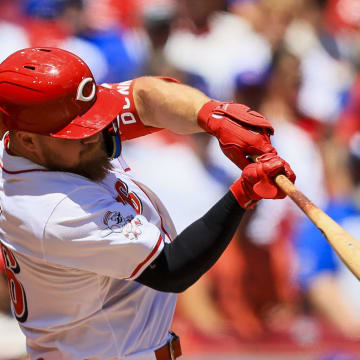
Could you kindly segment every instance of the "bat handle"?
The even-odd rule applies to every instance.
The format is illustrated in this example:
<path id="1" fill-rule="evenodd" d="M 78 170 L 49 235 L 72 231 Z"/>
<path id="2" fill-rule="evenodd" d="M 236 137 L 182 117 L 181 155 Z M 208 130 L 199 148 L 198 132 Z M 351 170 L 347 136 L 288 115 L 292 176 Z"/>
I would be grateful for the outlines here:
<path id="1" fill-rule="evenodd" d="M 297 188 L 285 175 L 280 174 L 275 177 L 274 181 L 277 185 L 287 196 L 291 198 L 294 203 L 300 208 L 319 229 L 321 231 L 325 234 L 324 228 L 330 226 L 334 229 L 339 230 L 340 226 L 331 218 L 326 214 L 319 208 Z"/>
<path id="2" fill-rule="evenodd" d="M 317 220 L 318 217 L 315 214 L 313 214 L 321 210 L 309 199 L 299 190 L 297 188 L 285 175 L 279 173 L 274 179 L 275 182 L 280 189 L 289 197 L 293 200 L 296 204 L 314 223 L 318 228 L 320 225 Z M 252 160 L 256 162 L 257 156 L 251 156 Z"/>
<path id="3" fill-rule="evenodd" d="M 298 190 L 294 184 L 284 175 L 281 174 L 276 176 L 274 180 L 278 187 L 294 201 L 303 211 L 307 214 L 309 210 L 315 206 L 302 192 Z"/>

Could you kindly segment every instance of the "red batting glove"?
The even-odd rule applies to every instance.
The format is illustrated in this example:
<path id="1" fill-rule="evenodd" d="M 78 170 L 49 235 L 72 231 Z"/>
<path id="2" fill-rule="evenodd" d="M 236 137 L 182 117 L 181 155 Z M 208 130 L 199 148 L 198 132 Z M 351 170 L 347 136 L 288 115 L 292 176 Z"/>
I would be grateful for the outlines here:
<path id="1" fill-rule="evenodd" d="M 233 103 L 216 101 L 212 100 L 204 105 L 200 110 L 198 114 L 198 123 L 206 132 L 217 137 L 220 146 L 224 154 L 239 167 L 243 169 L 252 162 L 247 159 L 247 155 L 260 155 L 266 153 L 277 153 L 275 149 L 271 144 L 270 137 L 275 131 L 269 121 L 261 115 L 244 105 Z"/>
<path id="2" fill-rule="evenodd" d="M 250 209 L 254 207 L 258 200 L 263 198 L 270 199 L 282 199 L 287 195 L 278 188 L 274 182 L 274 178 L 279 174 L 283 174 L 287 177 L 294 183 L 296 178 L 296 176 L 287 162 L 275 154 L 269 153 L 258 157 L 256 163 L 252 163 L 246 166 L 243 171 L 241 177 L 230 186 L 230 190 L 240 205 L 245 209 Z"/>

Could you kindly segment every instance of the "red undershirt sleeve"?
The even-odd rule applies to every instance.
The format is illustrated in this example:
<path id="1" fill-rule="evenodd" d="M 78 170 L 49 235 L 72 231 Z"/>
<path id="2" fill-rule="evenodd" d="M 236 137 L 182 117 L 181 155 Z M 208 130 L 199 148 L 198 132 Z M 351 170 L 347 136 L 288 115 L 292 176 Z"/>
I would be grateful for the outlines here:
<path id="1" fill-rule="evenodd" d="M 135 79 L 127 81 L 123 82 L 114 84 L 102 84 L 102 86 L 114 89 L 120 94 L 123 99 L 123 108 L 121 112 L 117 116 L 119 124 L 121 135 L 121 140 L 124 141 L 129 140 L 143 136 L 162 130 L 161 128 L 158 128 L 144 125 L 141 120 L 137 111 L 133 95 L 133 90 Z M 167 77 L 162 77 L 161 76 L 157 77 L 166 81 L 179 83 L 179 81 L 173 78 Z"/>

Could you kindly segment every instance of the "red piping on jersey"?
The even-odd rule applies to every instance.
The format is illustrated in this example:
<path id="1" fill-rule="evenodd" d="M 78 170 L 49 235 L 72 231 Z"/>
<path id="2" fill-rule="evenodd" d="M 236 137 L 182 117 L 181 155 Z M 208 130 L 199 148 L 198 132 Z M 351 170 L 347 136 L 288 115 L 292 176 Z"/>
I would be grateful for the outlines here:
<path id="1" fill-rule="evenodd" d="M 0 163 L 0 166 L 2 170 L 6 173 L 11 174 L 17 174 L 30 172 L 41 171 L 49 171 L 51 170 L 45 169 L 32 169 L 24 170 L 14 171 L 10 171 L 4 168 L 2 163 Z"/>
<path id="2" fill-rule="evenodd" d="M 160 226 L 163 232 L 166 234 L 170 241 L 172 241 L 172 239 L 168 233 L 165 229 L 163 224 L 163 220 L 159 210 L 157 206 L 154 204 L 152 200 L 147 193 L 143 188 L 142 186 L 138 184 L 135 180 L 131 179 L 143 192 L 147 197 L 153 206 L 160 218 Z"/>
<path id="3" fill-rule="evenodd" d="M 129 279 L 135 276 L 142 266 L 150 260 L 151 258 L 156 252 L 160 246 L 162 239 L 161 235 L 160 235 L 155 247 L 154 248 L 151 252 L 146 258 L 145 260 L 138 265 L 130 276 L 131 277 L 127 278 L 125 279 Z"/>

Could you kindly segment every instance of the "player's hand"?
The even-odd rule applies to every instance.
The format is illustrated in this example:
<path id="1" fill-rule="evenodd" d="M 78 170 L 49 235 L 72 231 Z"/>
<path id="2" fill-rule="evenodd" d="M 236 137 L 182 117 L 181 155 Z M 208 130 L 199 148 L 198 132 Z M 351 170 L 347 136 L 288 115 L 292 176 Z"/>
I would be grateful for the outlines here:
<path id="1" fill-rule="evenodd" d="M 240 205 L 245 209 L 250 209 L 254 207 L 258 200 L 263 198 L 270 199 L 283 199 L 286 195 L 275 185 L 274 178 L 279 174 L 283 174 L 293 182 L 295 181 L 296 176 L 287 162 L 275 154 L 269 153 L 258 157 L 256 162 L 250 164 L 245 167 L 240 178 L 230 186 L 230 190 L 233 194 Z"/>
<path id="2" fill-rule="evenodd" d="M 215 101 L 210 101 L 201 108 L 198 114 L 198 123 L 206 132 L 217 137 L 220 146 L 225 155 L 240 168 L 243 169 L 252 162 L 247 159 L 247 155 L 260 155 L 266 153 L 277 153 L 275 149 L 271 144 L 270 136 L 275 132 L 270 122 L 260 114 L 241 104 Z"/>

